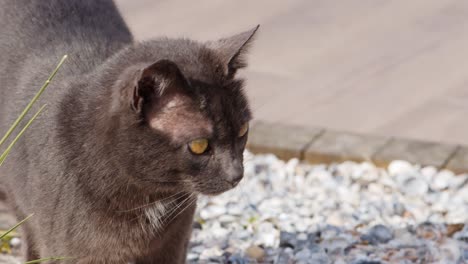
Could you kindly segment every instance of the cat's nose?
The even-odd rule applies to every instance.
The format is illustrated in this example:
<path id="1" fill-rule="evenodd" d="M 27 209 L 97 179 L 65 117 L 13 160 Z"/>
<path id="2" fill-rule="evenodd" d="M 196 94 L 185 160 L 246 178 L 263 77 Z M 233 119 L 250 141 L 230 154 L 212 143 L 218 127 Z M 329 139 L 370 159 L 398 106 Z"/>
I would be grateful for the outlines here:
<path id="1" fill-rule="evenodd" d="M 227 175 L 226 180 L 235 186 L 236 185 L 242 180 L 243 176 L 243 168 L 242 163 L 238 161 L 235 161 L 231 163 L 228 170 L 227 171 Z"/>
<path id="2" fill-rule="evenodd" d="M 243 176 L 243 172 L 239 172 L 241 173 L 238 173 L 229 177 L 229 178 L 226 180 L 234 186 L 236 185 L 242 180 Z"/>

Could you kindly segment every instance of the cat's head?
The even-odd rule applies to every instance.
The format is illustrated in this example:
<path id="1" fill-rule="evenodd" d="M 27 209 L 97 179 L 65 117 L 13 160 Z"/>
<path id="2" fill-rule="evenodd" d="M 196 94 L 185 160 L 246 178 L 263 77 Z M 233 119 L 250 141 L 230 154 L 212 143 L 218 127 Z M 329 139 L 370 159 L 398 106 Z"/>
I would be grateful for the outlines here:
<path id="1" fill-rule="evenodd" d="M 123 165 L 133 177 L 135 183 L 147 189 L 169 189 L 207 194 L 218 194 L 236 186 L 243 177 L 243 153 L 247 140 L 251 113 L 243 89 L 243 81 L 236 77 L 237 70 L 246 66 L 245 57 L 248 48 L 258 27 L 248 31 L 216 41 L 201 43 L 183 39 L 160 39 L 139 44 L 125 51 L 118 63 L 122 71 L 115 85 L 111 110 L 114 122 L 113 133 L 116 137 L 116 149 Z"/>

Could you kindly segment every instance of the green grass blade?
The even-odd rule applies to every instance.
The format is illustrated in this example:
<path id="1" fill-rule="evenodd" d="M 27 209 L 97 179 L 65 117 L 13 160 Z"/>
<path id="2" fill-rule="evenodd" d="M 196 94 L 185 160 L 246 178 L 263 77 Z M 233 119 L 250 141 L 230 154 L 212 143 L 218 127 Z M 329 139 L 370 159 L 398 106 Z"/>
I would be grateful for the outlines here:
<path id="1" fill-rule="evenodd" d="M 4 152 L 0 157 L 0 166 L 2 165 L 8 154 L 10 152 L 14 145 L 24 133 L 27 129 L 42 111 L 45 107 L 47 105 L 43 105 L 36 113 L 28 122 L 25 126 L 18 134 L 15 138 L 10 144 Z"/>
<path id="2" fill-rule="evenodd" d="M 70 257 L 48 257 L 50 258 L 45 258 L 29 261 L 25 262 L 25 264 L 29 264 L 40 263 L 45 261 L 56 260 L 65 260 L 74 259 Z"/>
<path id="3" fill-rule="evenodd" d="M 21 225 L 25 222 L 31 217 L 34 215 L 32 214 L 31 214 L 11 228 L 4 233 L 5 234 L 0 235 L 0 240 L 7 236 L 7 235 L 15 230 Z"/>
<path id="4" fill-rule="evenodd" d="M 11 134 L 29 111 L 35 102 L 36 102 L 47 87 L 51 81 L 55 76 L 67 57 L 67 55 L 64 55 L 55 69 L 49 77 L 45 82 L 41 88 L 36 94 L 23 111 L 6 133 L 2 138 L 0 141 L 0 146 L 4 144 Z"/>
<path id="5" fill-rule="evenodd" d="M 18 237 L 19 235 L 16 231 L 12 231 L 14 232 L 11 232 L 3 237 L 3 239 L 9 240 L 10 239 L 14 237 Z M 0 230 L 0 234 L 4 234 L 2 233 L 7 232 L 7 230 Z"/>

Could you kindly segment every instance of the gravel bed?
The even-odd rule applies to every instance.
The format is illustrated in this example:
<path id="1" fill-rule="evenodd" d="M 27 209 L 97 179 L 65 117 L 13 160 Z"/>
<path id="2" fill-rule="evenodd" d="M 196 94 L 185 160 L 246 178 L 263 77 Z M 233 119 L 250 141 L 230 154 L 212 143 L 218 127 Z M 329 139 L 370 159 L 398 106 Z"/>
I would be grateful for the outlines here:
<path id="1" fill-rule="evenodd" d="M 468 263 L 468 217 L 468 175 L 455 175 L 450 171 L 427 167 L 415 166 L 404 161 L 394 161 L 386 169 L 376 168 L 373 164 L 348 162 L 328 166 L 300 164 L 295 158 L 285 163 L 272 155 L 256 156 L 246 153 L 245 178 L 239 188 L 215 197 L 201 197 L 189 252 L 189 263 L 277 263 L 281 264 L 294 263 L 352 263 L 356 264 L 399 263 Z"/>
<path id="2" fill-rule="evenodd" d="M 435 168 L 415 166 L 404 161 L 394 161 L 385 169 L 377 168 L 371 163 L 346 162 L 329 166 L 301 164 L 295 159 L 285 162 L 272 155 L 253 155 L 246 152 L 245 178 L 237 188 L 218 196 L 200 198 L 191 242 L 189 246 L 188 263 L 226 263 L 237 264 L 256 263 L 301 264 L 324 264 L 433 263 L 468 263 L 468 175 L 456 175 L 446 170 L 439 171 Z M 15 263 L 14 258 L 0 254 L 0 263 Z"/>

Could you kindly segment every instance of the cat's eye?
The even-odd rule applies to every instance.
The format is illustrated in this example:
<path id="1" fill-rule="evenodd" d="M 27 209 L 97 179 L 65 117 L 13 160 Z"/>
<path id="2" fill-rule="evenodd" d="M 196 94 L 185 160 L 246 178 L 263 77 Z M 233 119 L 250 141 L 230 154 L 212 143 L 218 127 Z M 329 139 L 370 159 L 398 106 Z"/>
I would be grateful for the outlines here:
<path id="1" fill-rule="evenodd" d="M 238 135 L 238 137 L 242 137 L 245 136 L 249 129 L 249 123 L 247 122 L 243 124 L 240 129 Z"/>
<path id="2" fill-rule="evenodd" d="M 190 142 L 189 142 L 188 146 L 190 151 L 194 154 L 195 154 L 199 155 L 204 153 L 208 150 L 209 144 L 209 143 L 208 139 L 201 138 L 203 139 L 197 139 Z"/>

